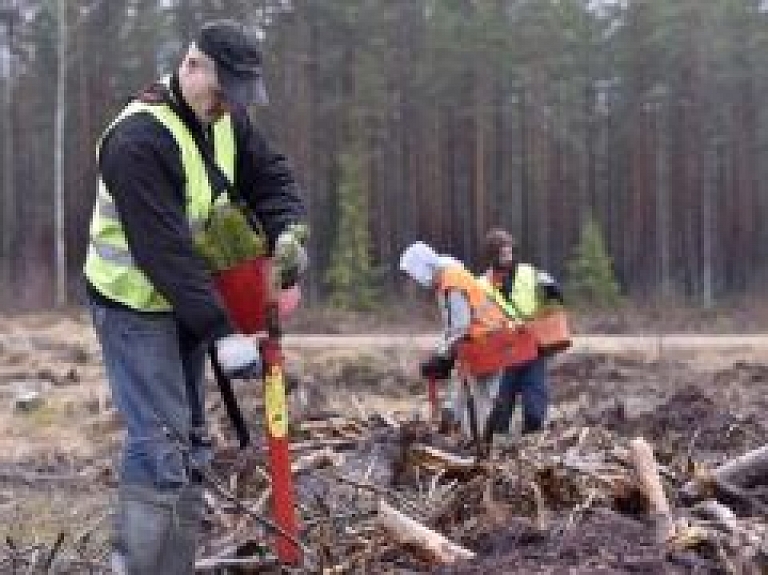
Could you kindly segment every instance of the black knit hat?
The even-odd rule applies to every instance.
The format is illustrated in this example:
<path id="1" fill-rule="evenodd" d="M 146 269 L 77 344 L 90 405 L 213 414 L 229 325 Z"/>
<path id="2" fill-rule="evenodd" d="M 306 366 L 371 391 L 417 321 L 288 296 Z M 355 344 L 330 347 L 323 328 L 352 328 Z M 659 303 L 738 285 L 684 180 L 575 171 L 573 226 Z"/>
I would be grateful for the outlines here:
<path id="1" fill-rule="evenodd" d="M 262 55 L 256 40 L 248 35 L 241 24 L 232 20 L 216 20 L 204 24 L 200 30 L 196 44 L 198 49 L 214 60 L 219 83 L 227 99 L 235 105 L 246 106 L 253 104 L 266 104 L 268 100 L 262 73 Z"/>

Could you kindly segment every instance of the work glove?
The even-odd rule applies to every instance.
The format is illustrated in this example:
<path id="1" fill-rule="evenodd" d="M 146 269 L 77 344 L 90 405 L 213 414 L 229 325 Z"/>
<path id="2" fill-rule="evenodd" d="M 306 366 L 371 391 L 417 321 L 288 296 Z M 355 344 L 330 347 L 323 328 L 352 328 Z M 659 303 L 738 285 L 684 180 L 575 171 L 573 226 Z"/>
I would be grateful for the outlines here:
<path id="1" fill-rule="evenodd" d="M 308 255 L 304 246 L 307 235 L 307 227 L 298 223 L 288 227 L 280 233 L 276 241 L 273 255 L 275 268 L 279 275 L 281 288 L 286 289 L 295 285 L 308 266 Z"/>
<path id="2" fill-rule="evenodd" d="M 421 375 L 426 378 L 433 377 L 438 380 L 442 380 L 449 379 L 455 362 L 454 358 L 452 356 L 448 356 L 436 354 L 433 354 L 420 364 Z"/>
<path id="3" fill-rule="evenodd" d="M 560 285 L 548 272 L 539 271 L 537 274 L 537 282 L 541 293 L 547 301 L 555 301 L 563 305 L 563 293 Z"/>
<path id="4" fill-rule="evenodd" d="M 241 334 L 232 334 L 214 341 L 214 348 L 216 359 L 223 375 L 227 377 L 247 378 L 258 377 L 262 375 L 262 364 L 259 350 L 255 342 L 251 337 Z"/>

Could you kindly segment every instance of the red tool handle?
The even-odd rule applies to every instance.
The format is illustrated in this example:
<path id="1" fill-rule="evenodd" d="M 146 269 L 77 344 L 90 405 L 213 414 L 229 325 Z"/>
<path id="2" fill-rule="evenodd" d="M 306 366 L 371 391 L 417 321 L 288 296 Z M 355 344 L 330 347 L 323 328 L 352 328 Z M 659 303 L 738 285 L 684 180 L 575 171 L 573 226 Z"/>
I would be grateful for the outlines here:
<path id="1" fill-rule="evenodd" d="M 264 390 L 265 396 L 266 425 L 269 471 L 272 483 L 272 518 L 286 533 L 297 539 L 298 533 L 298 525 L 295 512 L 295 501 L 287 429 L 287 410 L 281 351 L 278 338 L 269 337 L 262 342 L 262 352 L 265 364 Z M 275 547 L 278 558 L 283 564 L 298 564 L 300 560 L 300 550 L 287 538 L 276 535 Z"/>
<path id="2" fill-rule="evenodd" d="M 295 509 L 295 500 L 288 439 L 288 419 L 281 344 L 281 334 L 277 293 L 279 292 L 273 273 L 265 274 L 268 282 L 268 303 L 266 313 L 267 338 L 262 341 L 261 348 L 265 371 L 264 383 L 265 413 L 269 468 L 272 484 L 272 513 L 274 522 L 281 527 L 283 531 L 295 539 L 298 539 L 298 525 Z M 301 551 L 291 540 L 276 534 L 275 548 L 278 558 L 283 564 L 298 565 L 300 561 Z"/>

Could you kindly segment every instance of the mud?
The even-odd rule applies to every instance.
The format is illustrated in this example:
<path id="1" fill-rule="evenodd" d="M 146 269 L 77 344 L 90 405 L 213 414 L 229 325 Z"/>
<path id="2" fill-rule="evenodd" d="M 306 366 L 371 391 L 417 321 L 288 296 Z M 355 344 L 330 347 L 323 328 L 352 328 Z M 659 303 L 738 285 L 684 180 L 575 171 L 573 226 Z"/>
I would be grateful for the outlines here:
<path id="1" fill-rule="evenodd" d="M 650 575 L 691 573 L 684 557 L 665 556 L 651 536 L 652 530 L 642 523 L 607 509 L 595 509 L 566 527 L 542 532 L 526 520 L 514 519 L 503 528 L 490 533 L 480 533 L 471 538 L 466 538 L 464 543 L 482 554 L 483 558 L 471 565 L 437 570 L 440 574 L 465 574 L 496 573 L 525 574 L 566 573 L 570 575 L 642 573 Z M 705 568 L 706 562 L 697 559 L 696 564 Z"/>
<path id="2" fill-rule="evenodd" d="M 87 532 L 86 554 L 95 558 L 103 554 L 108 536 L 107 506 L 114 492 L 114 458 L 120 438 L 119 424 L 109 402 L 96 346 L 86 317 L 42 319 L 36 322 L 0 323 L 0 433 L 0 536 L 22 546 L 37 541 L 51 541 L 62 531 L 71 543 Z M 643 436 L 653 442 L 660 462 L 678 469 L 693 461 L 713 464 L 768 442 L 768 364 L 762 364 L 758 353 L 708 354 L 677 357 L 661 354 L 614 353 L 566 354 L 551 361 L 553 408 L 548 434 L 580 426 L 591 429 L 598 441 L 600 428 L 627 437 Z M 543 494 L 549 516 L 543 524 L 533 520 L 530 508 L 512 505 L 524 498 L 514 485 L 498 485 L 496 499 L 512 512 L 501 523 L 478 520 L 473 528 L 452 532 L 451 537 L 478 553 L 476 561 L 448 568 L 435 569 L 411 553 L 383 548 L 378 564 L 369 566 L 368 572 L 506 573 L 515 574 L 721 573 L 715 550 L 670 554 L 654 542 L 652 529 L 631 512 L 620 513 L 607 500 L 580 512 L 573 512 L 581 502 L 568 475 L 552 478 L 553 489 Z M 290 405 L 294 418 L 338 413 L 372 422 L 384 414 L 409 418 L 425 407 L 425 383 L 419 380 L 414 350 L 380 352 L 365 350 L 340 353 L 293 350 L 288 355 L 290 368 L 304 399 L 294 390 Z M 26 385 L 39 389 L 47 401 L 41 411 L 20 414 L 11 407 L 15 392 Z M 364 467 L 370 462 L 372 444 L 396 451 L 392 438 L 381 437 L 347 460 L 350 466 Z M 299 482 L 300 497 L 323 499 L 323 487 L 309 476 Z M 380 469 L 372 469 L 371 480 L 388 489 L 401 479 Z M 258 426 L 257 397 L 247 412 Z M 212 406 L 213 420 L 227 426 Z"/>

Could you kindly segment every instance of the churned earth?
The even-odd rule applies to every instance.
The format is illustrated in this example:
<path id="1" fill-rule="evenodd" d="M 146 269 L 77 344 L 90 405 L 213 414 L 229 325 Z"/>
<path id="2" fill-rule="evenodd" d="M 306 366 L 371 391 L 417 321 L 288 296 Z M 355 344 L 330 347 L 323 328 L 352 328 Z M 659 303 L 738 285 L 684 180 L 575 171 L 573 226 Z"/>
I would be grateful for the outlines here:
<path id="1" fill-rule="evenodd" d="M 106 552 L 109 526 L 108 511 L 115 487 L 114 463 L 122 431 L 106 387 L 98 350 L 87 316 L 77 309 L 69 314 L 40 314 L 0 318 L 0 539 L 19 549 L 39 543 L 50 545 L 63 533 L 63 546 L 82 545 L 83 555 L 98 561 Z M 553 407 L 548 438 L 574 428 L 603 429 L 626 438 L 642 436 L 651 441 L 660 464 L 679 467 L 684 459 L 712 465 L 768 442 L 768 343 L 761 337 L 697 341 L 694 335 L 663 339 L 658 334 L 624 338 L 578 338 L 574 349 L 551 360 Z M 478 522 L 475 529 L 456 534 L 460 543 L 478 554 L 474 561 L 440 569 L 399 550 L 384 551 L 368 572 L 513 573 L 724 573 L 716 551 L 669 553 L 656 544 L 647 525 L 639 517 L 599 504 L 574 514 L 575 502 L 553 495 L 548 526 L 543 528 L 524 513 L 507 515 L 502 522 Z M 293 389 L 289 405 L 293 422 L 328 412 L 366 421 L 376 417 L 413 419 L 426 412 L 426 389 L 418 374 L 418 361 L 431 345 L 432 337 L 404 333 L 394 336 L 364 334 L 340 338 L 293 335 L 286 338 L 286 363 Z M 258 391 L 240 384 L 238 394 L 258 397 Z M 0 546 L 0 574 L 4 572 L 8 550 Z M 249 410 L 257 427 L 260 414 Z M 216 415 L 214 425 L 227 425 Z"/>

